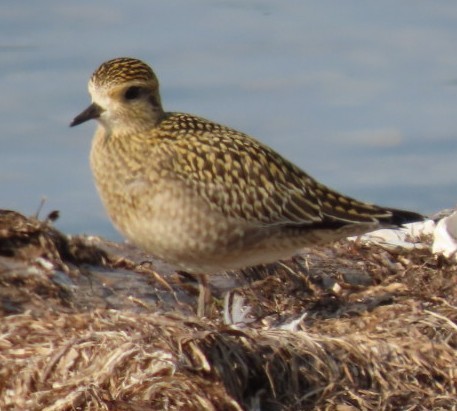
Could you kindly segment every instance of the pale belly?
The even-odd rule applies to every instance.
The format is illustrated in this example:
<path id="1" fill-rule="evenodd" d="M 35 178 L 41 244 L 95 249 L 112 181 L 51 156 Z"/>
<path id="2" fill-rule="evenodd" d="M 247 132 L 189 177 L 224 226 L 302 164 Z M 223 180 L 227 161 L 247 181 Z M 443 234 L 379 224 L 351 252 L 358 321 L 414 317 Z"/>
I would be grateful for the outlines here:
<path id="1" fill-rule="evenodd" d="M 271 262 L 293 255 L 303 245 L 297 238 L 292 244 L 284 238 L 275 240 L 275 234 L 271 228 L 251 225 L 245 222 L 228 218 L 220 213 L 211 209 L 205 202 L 193 193 L 180 187 L 164 187 L 153 189 L 136 184 L 133 190 L 124 190 L 122 194 L 100 191 L 101 196 L 109 215 L 117 228 L 127 239 L 146 251 L 183 270 L 195 273 L 213 273 Z"/>

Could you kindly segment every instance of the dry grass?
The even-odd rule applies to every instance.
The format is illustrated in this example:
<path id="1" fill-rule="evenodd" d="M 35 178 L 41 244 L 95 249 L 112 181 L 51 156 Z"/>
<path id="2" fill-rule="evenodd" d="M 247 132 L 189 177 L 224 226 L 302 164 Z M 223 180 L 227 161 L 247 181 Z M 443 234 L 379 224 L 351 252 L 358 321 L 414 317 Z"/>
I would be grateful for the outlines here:
<path id="1" fill-rule="evenodd" d="M 170 271 L 147 267 L 124 255 L 134 252 L 126 248 L 121 259 L 106 252 L 114 247 L 102 242 L 105 252 L 81 239 L 69 239 L 42 222 L 0 212 L 0 303 L 3 318 L 0 327 L 0 410 L 201 410 L 457 410 L 457 294 L 455 266 L 438 264 L 427 249 L 392 253 L 379 247 L 343 242 L 335 246 L 311 251 L 304 258 L 228 276 L 252 311 L 244 315 L 247 323 L 236 326 L 222 323 L 218 300 L 209 319 L 199 319 L 192 315 L 196 300 L 194 284 Z M 221 295 L 223 287 L 213 283 L 214 295 Z"/>

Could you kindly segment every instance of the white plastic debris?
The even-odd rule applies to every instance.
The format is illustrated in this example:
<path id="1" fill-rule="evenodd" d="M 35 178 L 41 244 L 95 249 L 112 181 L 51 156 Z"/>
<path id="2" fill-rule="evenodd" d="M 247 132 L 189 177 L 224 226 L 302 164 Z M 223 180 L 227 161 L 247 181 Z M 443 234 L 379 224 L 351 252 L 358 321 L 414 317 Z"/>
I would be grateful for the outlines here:
<path id="1" fill-rule="evenodd" d="M 283 324 L 278 327 L 279 329 L 284 330 L 292 331 L 294 332 L 299 330 L 300 326 L 303 321 L 307 316 L 306 312 L 295 318 Z"/>
<path id="2" fill-rule="evenodd" d="M 245 301 L 243 297 L 235 292 L 227 292 L 224 297 L 224 307 L 223 314 L 224 324 L 229 325 L 235 328 L 244 328 L 248 324 L 254 320 L 248 318 L 251 311 L 251 307 L 245 305 Z"/>
<path id="3" fill-rule="evenodd" d="M 432 250 L 433 254 L 442 255 L 446 258 L 455 262 L 457 262 L 457 211 L 453 211 L 450 215 L 439 220 L 433 233 L 433 241 Z"/>
<path id="4" fill-rule="evenodd" d="M 425 220 L 427 221 L 407 224 L 404 227 L 396 229 L 382 229 L 371 232 L 358 237 L 350 237 L 349 240 L 357 240 L 380 245 L 388 249 L 396 249 L 401 248 L 411 250 L 418 247 L 424 247 L 425 245 L 420 242 L 420 237 L 424 235 L 432 234 L 435 227 L 434 221 L 430 220 Z"/>

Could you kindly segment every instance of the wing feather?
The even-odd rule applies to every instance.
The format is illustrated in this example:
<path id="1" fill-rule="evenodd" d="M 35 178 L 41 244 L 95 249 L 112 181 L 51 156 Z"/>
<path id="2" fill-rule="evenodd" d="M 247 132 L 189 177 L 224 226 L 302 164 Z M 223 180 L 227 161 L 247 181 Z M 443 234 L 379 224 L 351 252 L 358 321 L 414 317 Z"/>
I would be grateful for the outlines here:
<path id="1" fill-rule="evenodd" d="M 379 219 L 389 219 L 393 214 L 388 210 L 343 196 L 319 183 L 303 171 L 270 148 L 247 135 L 197 117 L 183 114 L 173 114 L 169 120 L 175 132 L 178 122 L 182 129 L 174 133 L 172 148 L 170 152 L 170 165 L 172 174 L 193 190 L 197 191 L 201 197 L 206 198 L 210 207 L 217 210 L 230 217 L 264 225 L 278 225 L 319 226 L 328 222 L 341 224 L 359 222 L 375 222 Z M 168 139 L 166 122 L 161 125 Z M 170 150 L 169 139 L 166 150 Z"/>

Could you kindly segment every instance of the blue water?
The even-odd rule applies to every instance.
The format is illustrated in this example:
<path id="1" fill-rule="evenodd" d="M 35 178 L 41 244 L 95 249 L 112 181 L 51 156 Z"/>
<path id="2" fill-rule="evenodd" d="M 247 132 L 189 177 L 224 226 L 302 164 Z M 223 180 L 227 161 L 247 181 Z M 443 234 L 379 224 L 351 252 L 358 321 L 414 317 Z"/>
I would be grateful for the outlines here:
<path id="1" fill-rule="evenodd" d="M 29 214 L 35 213 L 43 196 L 47 199 L 41 215 L 58 208 L 62 215 L 56 226 L 68 233 L 100 234 L 114 239 L 119 238 L 105 215 L 93 185 L 88 163 L 90 140 L 95 127 L 93 122 L 71 129 L 67 125 L 89 102 L 86 86 L 90 74 L 104 60 L 119 56 L 137 57 L 151 63 L 161 81 L 162 99 L 166 109 L 194 113 L 245 131 L 270 145 L 323 182 L 343 192 L 368 201 L 427 212 L 453 206 L 457 203 L 457 23 L 457 3 L 452 1 L 435 2 L 416 0 L 370 2 L 329 0 L 324 2 L 301 0 L 223 1 L 214 0 L 128 1 L 68 2 L 44 0 L 38 2 L 0 2 L 0 208 L 10 208 Z"/>

